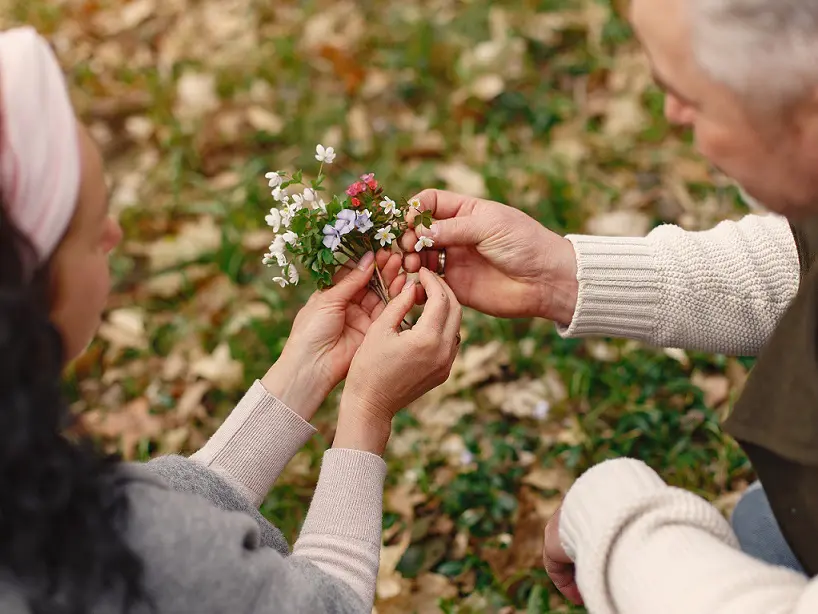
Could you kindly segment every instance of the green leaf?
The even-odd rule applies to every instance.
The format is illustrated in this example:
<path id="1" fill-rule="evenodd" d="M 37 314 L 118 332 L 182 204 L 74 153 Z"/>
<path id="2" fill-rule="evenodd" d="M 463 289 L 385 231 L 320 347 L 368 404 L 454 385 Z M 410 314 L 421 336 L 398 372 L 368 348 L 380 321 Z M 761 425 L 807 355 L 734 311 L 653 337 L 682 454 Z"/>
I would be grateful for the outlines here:
<path id="1" fill-rule="evenodd" d="M 436 570 L 438 574 L 450 577 L 456 577 L 465 571 L 467 564 L 465 560 L 457 560 L 451 561 L 452 560 L 442 563 Z"/>
<path id="2" fill-rule="evenodd" d="M 328 249 L 324 249 L 320 251 L 320 255 L 323 259 L 326 264 L 330 264 L 334 263 L 335 259 L 334 255 L 332 251 Z"/>
<path id="3" fill-rule="evenodd" d="M 298 184 L 302 183 L 302 174 L 303 176 L 302 170 L 299 169 L 299 170 L 294 173 L 293 176 L 293 182 Z"/>

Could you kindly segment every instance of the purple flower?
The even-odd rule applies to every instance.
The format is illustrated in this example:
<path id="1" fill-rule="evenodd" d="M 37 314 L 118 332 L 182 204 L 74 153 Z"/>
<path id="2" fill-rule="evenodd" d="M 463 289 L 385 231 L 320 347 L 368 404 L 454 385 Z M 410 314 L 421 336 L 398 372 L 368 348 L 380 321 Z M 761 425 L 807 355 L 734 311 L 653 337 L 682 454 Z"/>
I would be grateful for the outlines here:
<path id="1" fill-rule="evenodd" d="M 354 229 L 357 217 L 357 213 L 349 209 L 340 210 L 335 223 L 335 229 L 342 235 L 346 234 Z"/>
<path id="2" fill-rule="evenodd" d="M 371 211 L 365 210 L 358 213 L 355 221 L 355 225 L 358 230 L 362 233 L 366 232 L 374 226 L 371 220 Z"/>
<path id="3" fill-rule="evenodd" d="M 323 241 L 324 246 L 335 252 L 340 245 L 342 240 L 340 232 L 333 226 L 327 224 L 324 226 L 323 231 L 324 236 Z"/>

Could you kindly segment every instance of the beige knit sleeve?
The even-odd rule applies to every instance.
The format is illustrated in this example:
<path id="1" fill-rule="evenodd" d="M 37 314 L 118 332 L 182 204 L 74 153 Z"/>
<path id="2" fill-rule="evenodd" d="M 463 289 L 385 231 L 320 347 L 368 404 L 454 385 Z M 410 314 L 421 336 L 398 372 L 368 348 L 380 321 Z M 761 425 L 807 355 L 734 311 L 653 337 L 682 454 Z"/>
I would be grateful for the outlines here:
<path id="1" fill-rule="evenodd" d="M 616 459 L 596 466 L 581 476 L 566 496 L 560 519 L 560 537 L 567 552 L 575 562 L 577 583 L 588 610 L 594 614 L 768 614 L 804 614 L 818 612 L 818 580 L 809 580 L 797 572 L 763 563 L 741 552 L 730 526 L 716 509 L 692 493 L 666 486 L 655 472 L 643 463 L 630 459 Z"/>
<path id="2" fill-rule="evenodd" d="M 709 231 L 693 232 L 669 225 L 659 227 L 643 238 L 602 237 L 569 235 L 577 256 L 579 290 L 575 315 L 569 326 L 560 328 L 560 333 L 566 337 L 607 336 L 633 338 L 655 346 L 690 349 L 736 355 L 755 355 L 764 344 L 797 292 L 799 285 L 799 259 L 793 235 L 786 219 L 771 215 L 749 215 L 737 222 L 724 222 Z"/>
<path id="3" fill-rule="evenodd" d="M 257 380 L 225 421 L 205 445 L 191 456 L 192 460 L 202 463 L 221 475 L 240 490 L 255 507 L 259 506 L 284 468 L 296 453 L 316 431 L 309 423 L 269 393 Z"/>
<path id="4" fill-rule="evenodd" d="M 335 448 L 325 453 L 317 487 L 300 535 L 293 548 L 293 556 L 305 557 L 325 572 L 336 577 L 351 586 L 367 605 L 371 606 L 374 600 L 380 553 L 383 515 L 383 491 L 387 467 L 382 458 L 368 452 Z"/>

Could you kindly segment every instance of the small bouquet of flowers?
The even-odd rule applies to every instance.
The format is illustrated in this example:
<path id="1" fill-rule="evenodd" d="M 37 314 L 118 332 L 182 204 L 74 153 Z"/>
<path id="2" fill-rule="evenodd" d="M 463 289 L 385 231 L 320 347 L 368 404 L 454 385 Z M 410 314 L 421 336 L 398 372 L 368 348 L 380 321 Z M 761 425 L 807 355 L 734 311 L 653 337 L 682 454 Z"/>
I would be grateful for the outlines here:
<path id="1" fill-rule="evenodd" d="M 281 273 L 272 280 L 283 287 L 299 283 L 299 272 L 295 265 L 297 259 L 321 288 L 331 287 L 334 274 L 342 267 L 351 267 L 367 252 L 390 246 L 407 230 L 406 212 L 413 208 L 420 213 L 416 223 L 429 227 L 432 222 L 430 211 L 420 212 L 418 199 L 410 199 L 403 207 L 387 196 L 372 173 L 365 174 L 349 186 L 343 195 L 324 199 L 324 166 L 333 163 L 336 156 L 335 149 L 318 144 L 316 148 L 315 158 L 320 164 L 317 176 L 307 183 L 300 169 L 290 176 L 280 170 L 265 174 L 277 205 L 271 208 L 265 219 L 276 235 L 263 259 L 264 265 L 279 267 Z M 389 300 L 388 289 L 377 267 L 370 286 L 386 304 Z M 418 251 L 433 245 L 432 239 L 421 237 L 413 248 Z"/>

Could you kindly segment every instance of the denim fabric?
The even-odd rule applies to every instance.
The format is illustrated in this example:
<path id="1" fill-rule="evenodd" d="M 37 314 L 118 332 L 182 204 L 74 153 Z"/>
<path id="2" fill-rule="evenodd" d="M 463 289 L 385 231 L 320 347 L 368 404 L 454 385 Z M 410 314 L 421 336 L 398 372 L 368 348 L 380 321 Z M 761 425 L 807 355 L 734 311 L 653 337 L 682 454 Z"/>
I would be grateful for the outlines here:
<path id="1" fill-rule="evenodd" d="M 775 565 L 784 567 L 804 573 L 803 569 L 785 540 L 778 525 L 760 482 L 755 482 L 744 494 L 735 508 L 731 520 L 733 529 L 744 552 L 756 558 Z"/>

